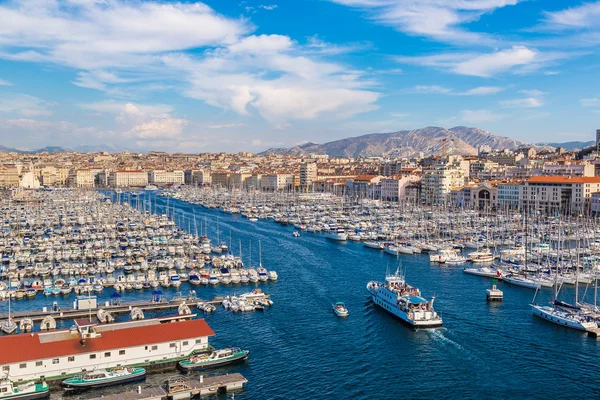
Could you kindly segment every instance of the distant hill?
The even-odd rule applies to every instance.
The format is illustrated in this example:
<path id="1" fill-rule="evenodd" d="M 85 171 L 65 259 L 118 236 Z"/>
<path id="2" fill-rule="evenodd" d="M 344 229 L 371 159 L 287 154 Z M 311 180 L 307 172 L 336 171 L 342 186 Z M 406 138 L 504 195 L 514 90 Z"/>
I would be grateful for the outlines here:
<path id="1" fill-rule="evenodd" d="M 555 143 L 538 143 L 537 146 L 550 146 L 556 148 L 561 147 L 567 150 L 578 150 L 585 149 L 592 146 L 595 146 L 596 142 L 594 141 L 588 141 L 584 142 L 580 141 L 571 141 L 573 142 Z"/>
<path id="2" fill-rule="evenodd" d="M 46 152 L 47 153 L 57 153 L 70 152 L 91 153 L 104 152 L 115 153 L 122 152 L 128 150 L 109 144 L 104 145 L 81 145 L 75 146 L 71 148 L 67 148 L 60 146 L 46 146 L 46 147 L 34 150 L 25 150 L 14 148 L 12 148 L 0 145 L 0 152 L 15 152 L 21 154 L 34 154 Z"/>
<path id="3" fill-rule="evenodd" d="M 288 149 L 274 148 L 267 150 L 263 153 L 290 154 L 300 155 L 310 153 L 316 153 L 327 154 L 332 157 L 370 157 L 374 156 L 397 157 L 410 157 L 417 156 L 422 152 L 425 156 L 442 153 L 443 139 L 445 139 L 447 154 L 476 155 L 478 146 L 486 145 L 494 149 L 514 149 L 527 144 L 509 138 L 494 135 L 487 131 L 477 128 L 459 126 L 449 129 L 438 127 L 430 127 L 414 130 L 406 130 L 390 133 L 376 133 L 342 139 L 322 144 L 308 143 Z"/>

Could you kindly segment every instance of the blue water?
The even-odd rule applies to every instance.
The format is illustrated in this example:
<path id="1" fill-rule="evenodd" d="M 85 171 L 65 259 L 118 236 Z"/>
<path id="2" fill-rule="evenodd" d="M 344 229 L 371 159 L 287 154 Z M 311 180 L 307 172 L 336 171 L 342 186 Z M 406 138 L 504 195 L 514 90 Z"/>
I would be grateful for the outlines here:
<path id="1" fill-rule="evenodd" d="M 360 243 L 341 243 L 329 241 L 319 234 L 304 233 L 298 238 L 292 237 L 292 227 L 282 227 L 271 221 L 250 222 L 243 218 L 169 199 L 170 213 L 187 228 L 194 211 L 197 222 L 207 217 L 210 236 L 215 239 L 218 219 L 222 240 L 229 240 L 230 231 L 235 254 L 241 239 L 245 263 L 249 263 L 249 242 L 253 245 L 252 263 L 258 262 L 258 241 L 261 241 L 264 267 L 278 271 L 279 282 L 255 285 L 272 295 L 275 305 L 263 313 L 234 314 L 219 308 L 216 313 L 204 316 L 217 335 L 209 341 L 216 347 L 237 346 L 252 350 L 248 363 L 215 370 L 209 373 L 241 372 L 249 381 L 246 391 L 235 394 L 238 399 L 305 399 L 492 398 L 501 399 L 524 398 L 597 398 L 600 388 L 599 343 L 583 334 L 542 321 L 532 316 L 529 309 L 534 291 L 502 284 L 504 302 L 492 304 L 485 302 L 485 289 L 491 286 L 490 280 L 464 274 L 460 267 L 442 267 L 430 265 L 427 256 L 401 256 L 410 283 L 420 288 L 425 297 L 436 296 L 435 307 L 443 316 L 444 328 L 415 332 L 370 302 L 365 286 L 370 279 L 383 279 L 388 265 L 393 269 L 398 261 L 382 252 L 364 248 Z M 200 298 L 251 291 L 253 284 L 225 287 L 194 287 Z M 55 299 L 38 297 L 34 300 L 13 301 L 14 309 L 39 308 Z M 335 316 L 330 306 L 337 301 L 344 301 L 351 315 L 344 319 Z M 147 299 L 151 295 L 146 292 L 125 292 L 122 300 Z M 136 385 L 87 393 L 84 398 L 131 389 Z M 158 385 L 171 374 L 149 376 L 146 385 Z M 139 202 L 150 195 L 159 212 L 167 200 L 145 193 Z M 538 304 L 550 298 L 551 291 L 544 290 L 538 296 Z M 107 300 L 113 291 L 106 290 L 99 297 Z M 185 282 L 180 290 L 185 294 L 190 287 Z M 166 290 L 167 296 L 175 296 L 174 290 Z M 63 300 L 66 306 L 72 302 L 71 298 Z M 5 301 L 0 307 L 6 309 Z"/>

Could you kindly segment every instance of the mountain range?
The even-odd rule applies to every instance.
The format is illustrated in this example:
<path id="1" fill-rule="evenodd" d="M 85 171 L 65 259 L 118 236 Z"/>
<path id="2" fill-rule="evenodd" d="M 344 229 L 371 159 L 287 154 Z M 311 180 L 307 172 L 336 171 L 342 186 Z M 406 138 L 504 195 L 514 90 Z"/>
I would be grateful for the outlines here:
<path id="1" fill-rule="evenodd" d="M 47 153 L 60 153 L 69 152 L 90 153 L 103 152 L 116 153 L 126 151 L 127 149 L 122 148 L 109 144 L 102 145 L 79 145 L 69 148 L 58 146 L 48 146 L 34 150 L 26 150 L 8 147 L 0 145 L 0 152 L 13 152 L 21 154 L 34 154 L 46 152 Z"/>
<path id="2" fill-rule="evenodd" d="M 426 156 L 434 154 L 441 154 L 445 143 L 447 154 L 476 155 L 479 146 L 488 146 L 494 149 L 515 149 L 529 144 L 506 137 L 494 135 L 487 131 L 477 128 L 460 126 L 448 129 L 437 127 L 429 127 L 413 130 L 406 130 L 389 133 L 376 133 L 342 139 L 323 144 L 307 143 L 288 149 L 276 148 L 268 149 L 264 153 L 292 154 L 299 155 L 311 153 L 327 154 L 331 157 L 372 157 L 376 156 L 391 157 L 414 157 L 422 154 Z"/>

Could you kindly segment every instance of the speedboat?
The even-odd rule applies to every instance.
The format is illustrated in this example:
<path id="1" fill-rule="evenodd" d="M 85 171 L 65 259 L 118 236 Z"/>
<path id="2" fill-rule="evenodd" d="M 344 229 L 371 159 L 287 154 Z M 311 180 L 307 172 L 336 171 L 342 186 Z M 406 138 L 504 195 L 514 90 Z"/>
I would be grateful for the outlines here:
<path id="1" fill-rule="evenodd" d="M 247 359 L 250 352 L 249 350 L 242 350 L 239 348 L 225 348 L 227 349 L 217 350 L 210 353 L 206 353 L 193 356 L 187 360 L 179 362 L 178 367 L 184 371 L 213 368 L 230 364 Z"/>
<path id="2" fill-rule="evenodd" d="M 144 380 L 146 376 L 146 371 L 144 368 L 126 367 L 121 368 L 107 369 L 101 369 L 87 372 L 82 375 L 67 379 L 62 382 L 63 387 L 70 389 L 83 389 L 98 388 Z"/>
<path id="3" fill-rule="evenodd" d="M 343 302 L 338 302 L 333 305 L 333 310 L 336 315 L 340 317 L 344 317 L 348 316 L 349 313 L 348 310 Z"/>

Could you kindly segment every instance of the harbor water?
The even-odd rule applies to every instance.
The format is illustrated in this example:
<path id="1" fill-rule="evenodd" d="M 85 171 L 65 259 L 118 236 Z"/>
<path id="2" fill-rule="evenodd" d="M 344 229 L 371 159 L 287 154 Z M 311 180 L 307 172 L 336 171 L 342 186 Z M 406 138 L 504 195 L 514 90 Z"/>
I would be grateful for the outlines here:
<path id="1" fill-rule="evenodd" d="M 548 323 L 532 316 L 530 306 L 534 291 L 500 283 L 499 288 L 504 291 L 504 302 L 486 303 L 485 290 L 491 286 L 491 280 L 462 273 L 462 266 L 442 266 L 430 264 L 427 255 L 400 256 L 409 283 L 420 288 L 425 298 L 436 296 L 435 307 L 444 320 L 444 327 L 432 330 L 414 331 L 371 303 L 365 285 L 371 280 L 383 280 L 387 269 L 395 270 L 399 260 L 381 251 L 364 248 L 361 243 L 327 241 L 323 234 L 306 233 L 294 238 L 292 227 L 283 227 L 269 220 L 250 221 L 238 215 L 231 215 L 146 192 L 135 198 L 122 196 L 139 206 L 150 200 L 153 212 L 164 213 L 167 201 L 170 215 L 184 228 L 194 230 L 193 221 L 205 223 L 214 244 L 219 229 L 220 239 L 231 245 L 230 250 L 238 256 L 240 240 L 245 266 L 258 265 L 260 240 L 263 266 L 278 273 L 279 281 L 244 285 L 192 286 L 184 282 L 179 290 L 184 297 L 191 288 L 203 299 L 248 292 L 257 286 L 270 295 L 275 305 L 264 312 L 233 313 L 218 306 L 217 313 L 203 315 L 216 334 L 209 342 L 217 348 L 235 346 L 252 351 L 247 362 L 207 372 L 212 375 L 239 371 L 249 380 L 247 390 L 235 394 L 236 399 L 311 399 L 492 398 L 500 399 L 595 398 L 600 390 L 600 343 L 579 332 Z M 57 300 L 62 307 L 73 306 L 73 295 L 12 301 L 12 310 L 39 309 Z M 135 389 L 137 384 L 88 392 L 77 397 L 86 398 Z M 344 301 L 350 313 L 347 318 L 338 318 L 332 311 L 332 303 Z M 150 300 L 151 292 L 122 292 L 122 300 Z M 174 373 L 150 375 L 144 385 L 158 385 Z M 536 297 L 539 304 L 549 301 L 553 291 L 544 288 Z M 97 297 L 101 303 L 109 300 L 114 290 L 107 288 Z M 176 289 L 162 289 L 168 299 L 177 295 Z M 0 312 L 7 312 L 7 301 L 0 303 Z M 70 326 L 71 322 L 58 321 L 60 326 Z M 566 292 L 567 300 L 574 294 Z"/>

